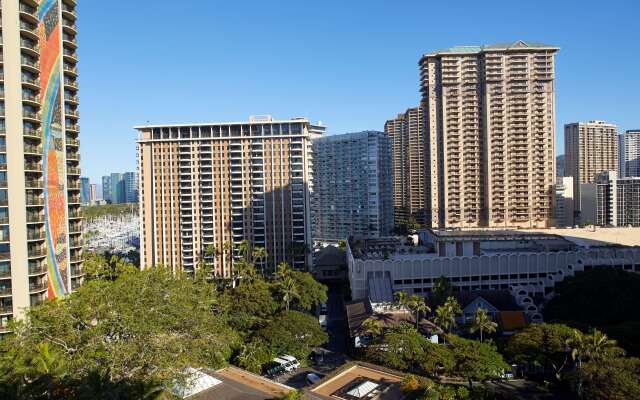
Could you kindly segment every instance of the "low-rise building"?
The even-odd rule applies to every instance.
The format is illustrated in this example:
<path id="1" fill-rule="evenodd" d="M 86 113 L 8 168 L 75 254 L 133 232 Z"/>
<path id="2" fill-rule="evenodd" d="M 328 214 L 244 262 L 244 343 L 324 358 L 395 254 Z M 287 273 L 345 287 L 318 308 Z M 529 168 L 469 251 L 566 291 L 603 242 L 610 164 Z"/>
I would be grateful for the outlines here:
<path id="1" fill-rule="evenodd" d="M 561 227 L 570 227 L 574 225 L 574 204 L 575 202 L 573 190 L 573 177 L 558 177 L 556 185 L 556 203 L 555 218 L 556 226 Z"/>
<path id="2" fill-rule="evenodd" d="M 405 374 L 376 365 L 360 362 L 355 363 L 348 363 L 312 386 L 305 391 L 305 396 L 311 400 L 357 400 L 361 399 L 374 400 L 402 400 L 406 398 L 399 386 Z"/>
<path id="3" fill-rule="evenodd" d="M 552 294 L 557 283 L 579 271 L 602 267 L 615 267 L 640 273 L 640 228 L 598 228 L 597 231 L 580 229 L 494 230 L 428 230 L 420 233 L 422 244 L 413 248 L 413 252 L 404 251 L 401 245 L 391 252 L 388 247 L 384 251 L 368 250 L 366 243 L 349 243 L 347 247 L 348 274 L 352 300 L 369 298 L 372 303 L 381 303 L 393 301 L 393 294 L 398 291 L 426 296 L 431 292 L 437 279 L 443 275 L 450 281 L 455 291 L 494 290 L 507 290 L 515 297 L 517 304 L 523 308 L 529 320 L 535 320 L 541 317 L 533 300 L 536 296 L 547 296 Z M 389 238 L 387 242 L 401 243 L 399 239 Z"/>

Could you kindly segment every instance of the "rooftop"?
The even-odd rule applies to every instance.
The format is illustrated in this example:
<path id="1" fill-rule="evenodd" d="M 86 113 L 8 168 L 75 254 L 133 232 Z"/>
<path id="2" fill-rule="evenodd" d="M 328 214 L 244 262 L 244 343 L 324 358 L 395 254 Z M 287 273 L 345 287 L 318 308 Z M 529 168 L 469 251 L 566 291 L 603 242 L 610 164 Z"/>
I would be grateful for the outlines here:
<path id="1" fill-rule="evenodd" d="M 335 399 L 352 400 L 364 399 L 377 400 L 402 400 L 405 398 L 400 389 L 400 383 L 404 375 L 398 372 L 368 363 L 357 362 L 346 365 L 309 388 L 306 393 L 307 397 L 314 400 L 331 400 Z"/>
<path id="2" fill-rule="evenodd" d="M 275 382 L 235 367 L 227 367 L 214 372 L 208 372 L 209 376 L 218 383 L 201 392 L 188 397 L 188 399 L 199 400 L 268 400 L 285 396 L 293 389 L 287 386 Z"/>
<path id="3" fill-rule="evenodd" d="M 487 45 L 475 46 L 455 46 L 450 48 L 439 50 L 424 54 L 423 57 L 451 54 L 474 54 L 488 51 L 509 50 L 526 50 L 530 49 L 535 50 L 542 50 L 542 49 L 559 51 L 559 47 L 538 42 L 531 42 L 520 40 L 518 40 L 513 42 L 499 43 Z"/>
<path id="4" fill-rule="evenodd" d="M 294 118 L 280 120 L 274 119 L 270 116 L 250 116 L 247 121 L 214 122 L 200 123 L 161 124 L 147 124 L 134 126 L 134 129 L 140 130 L 152 128 L 181 127 L 213 126 L 240 125 L 260 125 L 269 124 L 292 123 L 308 123 L 311 125 L 323 127 L 321 121 L 316 124 L 311 124 L 308 118 L 304 117 L 292 117 Z"/>

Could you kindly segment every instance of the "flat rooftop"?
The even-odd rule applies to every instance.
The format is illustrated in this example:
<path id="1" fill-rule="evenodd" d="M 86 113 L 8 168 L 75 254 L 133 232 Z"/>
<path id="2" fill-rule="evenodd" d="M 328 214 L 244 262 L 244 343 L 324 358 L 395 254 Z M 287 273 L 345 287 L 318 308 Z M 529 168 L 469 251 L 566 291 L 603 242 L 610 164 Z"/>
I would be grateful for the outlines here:
<path id="1" fill-rule="evenodd" d="M 190 400 L 269 400 L 286 396 L 293 389 L 285 385 L 270 380 L 235 367 L 227 367 L 214 372 L 207 373 L 221 382 L 213 387 L 187 398 Z"/>
<path id="2" fill-rule="evenodd" d="M 377 385 L 377 391 L 371 393 L 360 398 L 375 400 L 402 400 L 405 398 L 400 389 L 400 383 L 404 374 L 371 364 L 358 362 L 352 364 L 348 364 L 309 388 L 306 393 L 309 398 L 320 400 L 331 400 L 335 399 L 354 400 L 354 396 L 349 396 L 348 393 L 365 382 L 371 382 Z"/>
<path id="3" fill-rule="evenodd" d="M 596 227 L 594 228 L 563 228 L 532 230 L 527 230 L 524 232 L 537 232 L 549 234 L 554 234 L 572 242 L 579 246 L 583 247 L 620 246 L 640 246 L 640 227 L 620 227 L 616 228 L 610 227 Z"/>

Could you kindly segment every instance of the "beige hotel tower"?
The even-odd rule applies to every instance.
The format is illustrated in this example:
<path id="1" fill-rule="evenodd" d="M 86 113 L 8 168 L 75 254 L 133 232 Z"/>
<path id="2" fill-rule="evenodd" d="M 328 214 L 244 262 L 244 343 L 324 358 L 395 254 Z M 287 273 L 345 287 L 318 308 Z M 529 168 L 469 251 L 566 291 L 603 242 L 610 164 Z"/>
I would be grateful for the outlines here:
<path id="1" fill-rule="evenodd" d="M 555 173 L 555 112 L 554 57 L 558 47 L 535 43 L 519 41 L 512 43 L 483 46 L 462 46 L 425 54 L 419 62 L 421 81 L 422 102 L 425 118 L 427 167 L 430 171 L 427 184 L 427 213 L 432 227 L 548 227 L 553 225 Z"/>
<path id="2" fill-rule="evenodd" d="M 19 318 L 28 307 L 38 304 L 49 298 L 63 297 L 77 288 L 83 281 L 81 228 L 79 146 L 76 23 L 76 2 L 72 0 L 1 0 L 0 66 L 0 335 L 7 332 L 7 324 L 11 318 Z"/>
<path id="3" fill-rule="evenodd" d="M 138 159 L 140 178 L 141 263 L 143 268 L 158 265 L 170 266 L 175 271 L 193 272 L 202 261 L 213 265 L 216 276 L 231 277 L 233 272 L 233 259 L 238 256 L 238 250 L 229 250 L 245 239 L 251 244 L 249 255 L 254 247 L 263 247 L 269 255 L 263 260 L 254 260 L 259 268 L 271 273 L 282 260 L 297 268 L 310 266 L 312 241 L 310 205 L 310 193 L 312 189 L 312 158 L 311 139 L 324 133 L 324 127 L 312 125 L 305 119 L 275 120 L 266 115 L 242 122 L 216 123 L 185 125 L 159 125 L 139 126 Z M 209 259 L 205 250 L 211 245 L 215 246 L 217 254 Z"/>

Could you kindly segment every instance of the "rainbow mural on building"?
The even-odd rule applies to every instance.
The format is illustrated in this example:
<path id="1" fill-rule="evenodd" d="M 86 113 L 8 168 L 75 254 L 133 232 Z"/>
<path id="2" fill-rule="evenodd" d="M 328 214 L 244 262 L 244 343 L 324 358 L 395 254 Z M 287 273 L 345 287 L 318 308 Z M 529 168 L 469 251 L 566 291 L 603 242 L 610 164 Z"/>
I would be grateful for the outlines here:
<path id="1" fill-rule="evenodd" d="M 61 87 L 61 32 L 59 0 L 43 0 L 38 7 L 40 46 L 40 66 L 41 88 L 40 87 L 43 140 L 43 163 L 46 239 L 48 271 L 48 298 L 65 296 L 69 291 L 68 237 L 65 163 L 66 161 L 63 127 L 63 103 Z"/>

